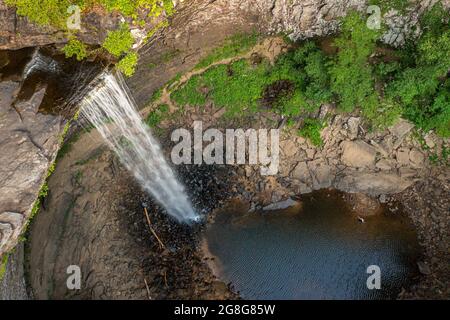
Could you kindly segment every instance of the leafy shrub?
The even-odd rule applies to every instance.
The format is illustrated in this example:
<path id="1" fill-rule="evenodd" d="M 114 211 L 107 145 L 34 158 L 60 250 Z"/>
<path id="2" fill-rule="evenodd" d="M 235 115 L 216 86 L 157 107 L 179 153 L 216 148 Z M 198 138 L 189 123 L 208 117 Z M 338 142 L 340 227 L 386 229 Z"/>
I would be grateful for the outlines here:
<path id="1" fill-rule="evenodd" d="M 138 54 L 135 52 L 130 52 L 123 58 L 118 62 L 117 67 L 125 76 L 129 77 L 133 75 L 134 74 L 138 59 Z"/>
<path id="2" fill-rule="evenodd" d="M 308 139 L 316 146 L 321 146 L 323 145 L 323 141 L 321 137 L 320 133 L 323 127 L 323 125 L 321 121 L 317 119 L 307 118 L 309 119 L 305 119 L 302 127 L 298 132 L 299 135 Z"/>
<path id="3" fill-rule="evenodd" d="M 17 14 L 21 16 L 25 16 L 32 22 L 34 22 L 40 25 L 50 25 L 59 28 L 66 29 L 66 19 L 69 15 L 67 12 L 67 8 L 73 3 L 77 4 L 77 1 L 63 0 L 5 0 L 5 4 L 17 7 Z"/>
<path id="4" fill-rule="evenodd" d="M 450 68 L 450 31 L 448 27 L 448 14 L 438 2 L 430 11 L 425 14 L 421 20 L 421 26 L 424 32 L 419 40 L 410 42 L 407 47 L 410 58 L 405 57 L 402 61 L 403 70 L 398 72 L 393 81 L 388 83 L 386 92 L 388 97 L 402 105 L 404 116 L 412 121 L 419 127 L 427 131 L 433 129 L 439 134 L 446 137 L 450 136 L 450 102 L 448 93 L 450 89 L 447 73 Z"/>
<path id="5" fill-rule="evenodd" d="M 118 30 L 108 32 L 107 36 L 102 45 L 109 53 L 116 57 L 120 57 L 121 55 L 129 52 L 134 42 L 134 40 L 132 36 L 128 25 L 122 23 Z"/>
<path id="6" fill-rule="evenodd" d="M 330 68 L 331 82 L 331 89 L 337 96 L 340 102 L 339 106 L 341 110 L 348 112 L 352 111 L 355 107 L 360 106 L 364 110 L 366 98 L 374 93 L 374 82 L 372 68 L 369 62 L 369 57 L 374 51 L 376 47 L 376 41 L 380 34 L 380 32 L 366 27 L 366 22 L 358 12 L 351 12 L 343 19 L 341 34 L 335 39 L 335 45 L 339 50 Z"/>
<path id="7" fill-rule="evenodd" d="M 66 57 L 69 58 L 75 56 L 78 61 L 80 61 L 87 57 L 87 49 L 85 44 L 78 40 L 74 38 L 69 40 L 67 44 L 63 47 L 62 51 L 64 52 Z"/>

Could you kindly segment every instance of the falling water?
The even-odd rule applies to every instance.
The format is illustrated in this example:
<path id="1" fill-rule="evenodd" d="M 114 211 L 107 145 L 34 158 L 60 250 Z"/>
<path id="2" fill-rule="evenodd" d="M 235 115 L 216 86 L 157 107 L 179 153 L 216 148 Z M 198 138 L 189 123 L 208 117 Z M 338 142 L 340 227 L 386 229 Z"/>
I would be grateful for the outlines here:
<path id="1" fill-rule="evenodd" d="M 102 75 L 103 79 L 97 87 L 92 90 L 81 102 L 81 114 L 87 118 L 97 129 L 108 144 L 117 154 L 122 162 L 134 175 L 137 180 L 147 192 L 164 207 L 170 215 L 180 222 L 188 223 L 197 220 L 198 216 L 194 211 L 183 187 L 175 176 L 173 171 L 164 158 L 159 144 L 142 120 L 136 109 L 133 101 L 121 76 L 108 73 Z"/>

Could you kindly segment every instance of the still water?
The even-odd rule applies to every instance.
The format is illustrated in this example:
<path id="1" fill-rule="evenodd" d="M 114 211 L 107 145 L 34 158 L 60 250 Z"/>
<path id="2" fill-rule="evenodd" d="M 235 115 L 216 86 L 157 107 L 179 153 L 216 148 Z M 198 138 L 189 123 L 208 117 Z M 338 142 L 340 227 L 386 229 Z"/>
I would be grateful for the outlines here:
<path id="1" fill-rule="evenodd" d="M 350 212 L 340 193 L 333 191 L 321 191 L 302 196 L 302 207 L 293 209 L 260 213 L 249 213 L 244 206 L 234 204 L 226 207 L 218 213 L 213 223 L 207 228 L 205 242 L 209 251 L 215 258 L 211 266 L 223 281 L 230 282 L 243 298 L 250 299 L 384 299 L 395 298 L 403 286 L 407 286 L 417 275 L 416 263 L 420 252 L 415 232 L 406 217 L 399 213 L 393 214 L 386 210 L 380 215 L 365 218 L 365 223 L 359 222 L 356 216 Z M 381 269 L 381 290 L 368 290 L 366 283 L 369 276 L 366 272 L 369 265 L 378 265 Z"/>

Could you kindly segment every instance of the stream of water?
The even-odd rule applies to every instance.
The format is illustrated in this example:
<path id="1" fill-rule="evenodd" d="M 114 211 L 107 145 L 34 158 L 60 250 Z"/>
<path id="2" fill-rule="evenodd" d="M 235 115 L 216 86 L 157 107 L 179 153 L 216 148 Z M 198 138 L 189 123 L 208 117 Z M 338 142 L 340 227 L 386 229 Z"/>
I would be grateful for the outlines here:
<path id="1" fill-rule="evenodd" d="M 177 179 L 172 169 L 165 159 L 158 141 L 153 137 L 149 129 L 143 122 L 129 93 L 122 77 L 118 74 L 104 73 L 100 82 L 81 102 L 81 114 L 92 123 L 128 170 L 132 172 L 134 176 L 144 189 L 161 205 L 166 209 L 167 213 L 180 222 L 189 223 L 198 219 L 199 217 L 192 207 L 183 186 Z"/>

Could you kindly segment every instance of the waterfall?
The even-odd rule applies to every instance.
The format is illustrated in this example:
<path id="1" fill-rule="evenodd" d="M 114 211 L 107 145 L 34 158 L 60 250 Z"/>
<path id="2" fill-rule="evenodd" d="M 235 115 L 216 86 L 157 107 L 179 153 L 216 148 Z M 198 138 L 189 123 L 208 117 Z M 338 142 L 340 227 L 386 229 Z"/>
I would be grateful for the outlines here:
<path id="1" fill-rule="evenodd" d="M 123 79 L 119 74 L 114 75 L 109 73 L 105 73 L 102 80 L 81 102 L 81 114 L 94 125 L 111 149 L 115 151 L 121 161 L 128 170 L 132 172 L 134 176 L 143 188 L 147 192 L 161 205 L 166 209 L 167 213 L 178 221 L 188 223 L 198 220 L 199 217 L 193 209 L 182 185 L 177 179 L 173 171 L 164 158 L 161 147 L 158 142 L 152 135 L 149 129 L 143 122 L 128 91 Z"/>

